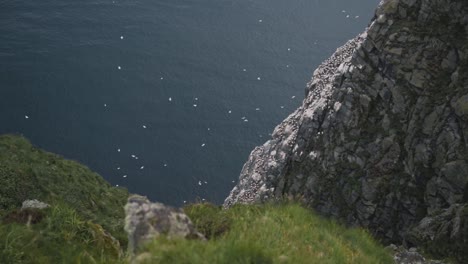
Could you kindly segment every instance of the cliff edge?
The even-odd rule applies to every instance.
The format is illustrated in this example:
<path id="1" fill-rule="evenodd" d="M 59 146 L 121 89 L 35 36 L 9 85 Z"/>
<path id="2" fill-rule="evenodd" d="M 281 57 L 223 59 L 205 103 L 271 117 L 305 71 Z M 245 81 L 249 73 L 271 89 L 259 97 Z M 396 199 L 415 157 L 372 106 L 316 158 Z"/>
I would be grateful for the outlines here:
<path id="1" fill-rule="evenodd" d="M 308 85 L 303 104 L 274 130 L 271 140 L 253 150 L 242 170 L 239 182 L 224 202 L 224 206 L 229 207 L 236 203 L 253 203 L 289 197 L 299 199 L 323 214 L 344 220 L 349 224 L 367 227 L 378 237 L 387 242 L 421 246 L 436 257 L 452 256 L 460 261 L 468 259 L 468 251 L 464 250 L 468 244 L 468 2 L 464 0 L 384 0 L 378 6 L 375 16 L 364 33 L 349 41 L 318 67 Z"/>

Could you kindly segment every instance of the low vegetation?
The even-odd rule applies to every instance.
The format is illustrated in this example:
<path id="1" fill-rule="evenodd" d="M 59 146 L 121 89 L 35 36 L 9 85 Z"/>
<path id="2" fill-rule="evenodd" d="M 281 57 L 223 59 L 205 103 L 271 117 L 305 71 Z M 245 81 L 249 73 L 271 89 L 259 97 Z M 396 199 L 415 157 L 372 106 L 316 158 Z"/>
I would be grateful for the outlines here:
<path id="1" fill-rule="evenodd" d="M 35 148 L 26 139 L 16 136 L 0 136 L 0 263 L 130 263 L 124 249 L 127 243 L 123 227 L 124 213 L 123 208 L 129 193 L 124 189 L 112 187 L 99 176 L 80 164 Z M 238 205 L 226 211 L 212 204 L 195 204 L 183 208 L 200 232 L 207 236 L 207 241 L 158 238 L 144 246 L 137 255 L 137 260 L 142 263 L 326 263 L 393 263 L 390 254 L 371 238 L 367 232 L 361 229 L 348 229 L 334 222 L 318 216 L 309 210 L 295 204 L 252 206 Z M 21 203 L 27 199 L 37 199 L 52 205 L 44 210 L 33 209 L 21 210 Z"/>
<path id="2" fill-rule="evenodd" d="M 86 221 L 80 218 L 76 210 L 62 204 L 40 211 L 35 214 L 29 210 L 25 213 L 32 215 L 43 214 L 39 222 L 32 224 L 27 222 L 23 222 L 21 218 L 13 219 L 6 217 L 9 221 L 4 221 L 0 226 L 0 263 L 103 263 L 123 263 L 123 253 L 119 242 L 103 229 L 101 226 L 90 221 Z"/>
<path id="3" fill-rule="evenodd" d="M 361 229 L 348 229 L 333 221 L 327 220 L 296 204 L 274 205 L 239 205 L 227 210 L 208 204 L 196 204 L 184 208 L 200 232 L 204 233 L 209 239 L 208 241 L 188 240 L 169 240 L 165 238 L 157 239 L 147 245 L 138 257 L 143 263 L 266 263 L 370 263 L 374 264 L 383 263 L 394 263 L 389 253 L 375 241 L 371 237 L 367 232 Z"/>
<path id="4" fill-rule="evenodd" d="M 110 258 L 116 260 L 116 245 L 126 246 L 127 242 L 126 234 L 123 230 L 124 218 L 124 206 L 129 193 L 125 189 L 113 187 L 100 176 L 81 164 L 41 150 L 32 146 L 26 139 L 18 136 L 5 135 L 0 137 L 0 263 L 61 263 L 66 259 L 70 261 L 84 259 L 105 260 Z M 28 199 L 36 199 L 50 204 L 51 208 L 41 211 L 24 211 L 20 210 L 23 201 Z"/>

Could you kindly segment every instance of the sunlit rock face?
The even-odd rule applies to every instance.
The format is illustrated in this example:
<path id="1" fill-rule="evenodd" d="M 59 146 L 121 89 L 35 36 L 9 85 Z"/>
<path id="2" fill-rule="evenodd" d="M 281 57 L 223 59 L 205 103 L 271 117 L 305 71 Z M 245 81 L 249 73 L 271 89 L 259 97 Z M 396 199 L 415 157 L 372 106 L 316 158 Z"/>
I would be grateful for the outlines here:
<path id="1" fill-rule="evenodd" d="M 253 150 L 242 170 L 239 182 L 225 201 L 225 208 L 237 203 L 253 203 L 288 197 L 298 198 L 323 214 L 345 220 L 348 224 L 367 227 L 376 235 L 388 242 L 425 244 L 424 235 L 415 235 L 423 219 L 443 219 L 457 226 L 457 232 L 443 236 L 445 240 L 468 244 L 468 210 L 461 210 L 468 199 L 468 0 L 384 0 L 378 7 L 374 18 L 365 32 L 341 47 L 314 72 L 312 81 L 308 85 L 303 104 L 275 129 L 271 140 Z M 461 258 L 463 254 L 454 244 L 440 255 L 454 254 Z"/>

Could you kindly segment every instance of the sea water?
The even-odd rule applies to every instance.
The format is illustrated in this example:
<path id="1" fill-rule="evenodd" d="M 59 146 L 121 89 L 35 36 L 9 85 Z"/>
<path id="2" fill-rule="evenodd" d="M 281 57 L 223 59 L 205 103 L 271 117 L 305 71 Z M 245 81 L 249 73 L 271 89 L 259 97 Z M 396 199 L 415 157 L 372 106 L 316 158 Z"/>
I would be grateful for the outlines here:
<path id="1" fill-rule="evenodd" d="M 175 205 L 200 200 L 221 203 L 237 180 L 243 164 L 254 147 L 267 141 L 275 126 L 302 103 L 306 83 L 310 80 L 314 69 L 338 47 L 364 30 L 379 0 L 87 0 L 75 1 L 53 0 L 0 0 L 0 133 L 22 134 L 37 146 L 83 163 L 100 174 L 112 184 L 128 188 L 130 192 L 146 195 L 151 199 Z"/>

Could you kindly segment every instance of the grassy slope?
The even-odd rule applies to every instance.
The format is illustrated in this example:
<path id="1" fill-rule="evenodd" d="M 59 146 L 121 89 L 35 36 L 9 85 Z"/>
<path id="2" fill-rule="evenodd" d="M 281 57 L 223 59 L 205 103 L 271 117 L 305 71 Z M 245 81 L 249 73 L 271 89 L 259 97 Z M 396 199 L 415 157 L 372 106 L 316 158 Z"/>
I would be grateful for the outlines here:
<path id="1" fill-rule="evenodd" d="M 15 136 L 0 136 L 0 263 L 128 263 L 116 241 L 105 232 L 107 231 L 120 240 L 120 245 L 125 247 L 126 239 L 123 229 L 124 214 L 123 209 L 128 194 L 124 189 L 112 187 L 99 176 L 80 164 L 34 148 L 26 139 Z M 157 239 L 148 244 L 140 256 L 146 258 L 148 263 L 373 263 L 392 263 L 391 256 L 361 229 L 347 229 L 332 221 L 326 220 L 297 205 L 237 206 L 228 210 L 222 210 L 218 207 L 207 204 L 190 205 L 185 210 L 200 231 L 210 239 L 206 242 L 197 241 Z M 40 211 L 22 211 L 18 209 L 24 199 L 37 199 L 49 203 L 53 207 Z"/>
<path id="2" fill-rule="evenodd" d="M 327 220 L 298 205 L 274 205 L 250 206 L 240 205 L 225 211 L 217 207 L 206 204 L 199 204 L 184 208 L 199 230 L 210 238 L 208 242 L 198 241 L 157 239 L 146 246 L 139 258 L 144 260 L 143 263 L 264 263 L 355 263 L 364 264 L 393 263 L 390 254 L 373 240 L 368 233 L 361 229 L 347 229 L 333 221 Z"/>
<path id="3" fill-rule="evenodd" d="M 103 228 L 119 240 L 121 245 L 126 246 L 126 236 L 123 230 L 124 207 L 128 193 L 125 189 L 113 187 L 100 176 L 79 163 L 64 159 L 57 155 L 42 151 L 34 147 L 24 138 L 10 135 L 0 136 L 0 218 L 14 220 L 18 218 L 16 222 L 22 222 L 21 218 L 16 211 L 25 199 L 37 199 L 50 204 L 52 208 L 45 211 L 41 222 L 28 228 L 25 224 L 5 223 L 0 224 L 0 262 L 7 263 L 6 255 L 12 257 L 15 262 L 21 260 L 28 262 L 35 258 L 34 263 L 38 263 L 41 254 L 44 255 L 44 264 L 53 260 L 63 259 L 62 253 L 69 257 L 76 253 L 85 254 L 84 258 L 100 258 L 107 254 L 113 255 L 115 250 L 115 243 L 104 233 Z M 109 243 L 104 246 L 99 244 L 104 242 Z M 105 248 L 113 248 L 108 253 Z M 52 259 L 45 257 L 50 255 Z"/>
<path id="4" fill-rule="evenodd" d="M 79 217 L 76 211 L 65 205 L 61 204 L 45 210 L 32 212 L 35 216 L 40 215 L 42 219 L 37 223 L 28 225 L 26 218 L 17 217 L 15 222 L 5 221 L 0 225 L 0 263 L 38 263 L 42 264 L 55 263 L 123 263 L 122 249 L 120 247 L 120 243 L 107 233 L 101 226 L 90 221 L 85 221 Z M 26 212 L 31 214 L 31 211 Z"/>

